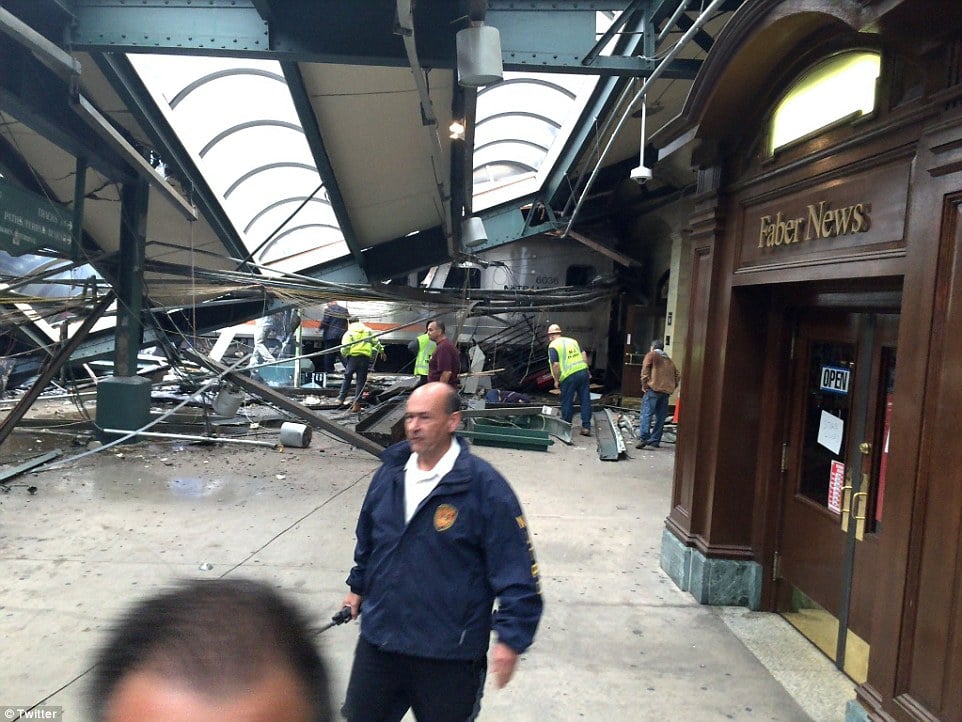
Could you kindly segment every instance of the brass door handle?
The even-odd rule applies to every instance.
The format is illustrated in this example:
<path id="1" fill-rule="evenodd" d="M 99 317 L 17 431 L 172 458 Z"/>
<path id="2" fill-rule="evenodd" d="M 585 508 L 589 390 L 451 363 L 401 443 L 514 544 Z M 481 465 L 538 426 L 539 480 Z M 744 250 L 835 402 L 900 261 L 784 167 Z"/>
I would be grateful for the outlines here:
<path id="1" fill-rule="evenodd" d="M 853 495 L 853 502 L 855 506 L 855 509 L 852 515 L 853 518 L 858 521 L 864 521 L 866 518 L 865 512 L 867 507 L 867 502 L 868 492 L 858 492 Z M 859 500 L 860 498 L 865 501 L 861 509 L 861 515 L 859 512 Z"/>
<path id="2" fill-rule="evenodd" d="M 868 492 L 857 492 L 853 497 L 853 506 L 855 507 L 852 516 L 856 521 L 855 536 L 856 540 L 863 541 L 866 522 L 866 513 L 868 506 Z M 859 500 L 860 496 L 863 501 L 859 510 Z"/>
<path id="3" fill-rule="evenodd" d="M 853 488 L 851 481 L 851 473 L 846 475 L 845 483 L 841 489 L 842 493 L 840 516 L 840 526 L 844 533 L 848 531 L 849 518 L 851 509 L 851 492 Z"/>
<path id="4" fill-rule="evenodd" d="M 851 499 L 851 495 L 850 493 L 853 487 L 850 483 L 842 486 L 842 503 L 841 514 L 844 515 L 848 514 L 850 510 L 849 504 Z"/>

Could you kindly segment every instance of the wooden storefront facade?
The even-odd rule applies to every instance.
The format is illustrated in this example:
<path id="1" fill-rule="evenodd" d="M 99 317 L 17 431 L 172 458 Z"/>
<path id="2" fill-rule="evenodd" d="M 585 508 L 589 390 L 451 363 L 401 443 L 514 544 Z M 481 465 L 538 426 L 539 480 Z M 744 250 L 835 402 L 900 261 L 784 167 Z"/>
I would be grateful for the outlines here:
<path id="1" fill-rule="evenodd" d="M 851 719 L 962 720 L 962 441 L 956 420 L 962 409 L 962 11 L 958 2 L 843 0 L 748 0 L 734 16 L 711 50 L 681 117 L 653 139 L 666 152 L 690 152 L 699 177 L 695 211 L 688 224 L 691 243 L 690 319 L 682 362 L 684 408 L 679 432 L 672 502 L 662 550 L 662 565 L 675 581 L 705 603 L 741 604 L 782 613 L 853 678 L 858 705 L 850 708 Z M 767 151 L 772 110 L 797 78 L 826 58 L 859 49 L 879 54 L 881 61 L 874 112 L 844 119 L 773 152 Z"/>

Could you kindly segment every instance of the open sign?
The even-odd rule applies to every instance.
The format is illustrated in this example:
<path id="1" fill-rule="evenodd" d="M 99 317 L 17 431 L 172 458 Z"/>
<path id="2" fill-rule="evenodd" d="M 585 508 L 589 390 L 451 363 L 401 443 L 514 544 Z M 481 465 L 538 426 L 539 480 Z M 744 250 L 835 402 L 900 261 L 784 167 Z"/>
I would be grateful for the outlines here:
<path id="1" fill-rule="evenodd" d="M 821 368 L 820 387 L 821 391 L 831 393 L 844 395 L 848 393 L 850 376 L 850 370 L 838 367 L 826 366 Z"/>

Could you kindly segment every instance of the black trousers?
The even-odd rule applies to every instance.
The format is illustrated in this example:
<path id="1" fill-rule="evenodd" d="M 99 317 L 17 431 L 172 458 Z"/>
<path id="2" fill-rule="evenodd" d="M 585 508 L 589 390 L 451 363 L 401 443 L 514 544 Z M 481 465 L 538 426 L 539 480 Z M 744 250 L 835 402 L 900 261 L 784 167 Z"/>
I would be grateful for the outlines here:
<path id="1" fill-rule="evenodd" d="M 371 359 L 365 356 L 346 356 L 345 371 L 338 397 L 343 400 L 347 398 L 347 394 L 351 384 L 352 379 L 356 372 L 356 386 L 354 394 L 354 401 L 359 402 L 367 379 Z"/>
<path id="2" fill-rule="evenodd" d="M 382 651 L 360 637 L 356 649 L 343 713 L 350 722 L 398 722 L 410 708 L 419 722 L 469 722 L 478 716 L 487 667 L 486 657 L 472 661 L 429 659 Z"/>
<path id="3" fill-rule="evenodd" d="M 334 373 L 334 364 L 340 357 L 340 353 L 329 353 L 321 357 L 321 362 L 323 367 L 323 371 L 327 373 Z M 327 350 L 335 347 L 340 346 L 340 338 L 332 338 L 330 339 L 322 339 L 321 344 L 321 350 Z"/>

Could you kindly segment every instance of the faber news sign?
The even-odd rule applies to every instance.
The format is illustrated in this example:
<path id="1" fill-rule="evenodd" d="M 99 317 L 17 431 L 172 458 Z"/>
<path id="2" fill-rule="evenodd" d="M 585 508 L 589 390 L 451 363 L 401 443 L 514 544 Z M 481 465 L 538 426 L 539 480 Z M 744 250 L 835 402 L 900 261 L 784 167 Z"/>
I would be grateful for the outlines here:
<path id="1" fill-rule="evenodd" d="M 830 201 L 821 200 L 816 203 L 809 203 L 804 213 L 794 214 L 777 211 L 775 215 L 761 215 L 758 248 L 783 246 L 801 242 L 867 232 L 871 226 L 871 203 L 861 202 L 835 209 Z"/>
<path id="2" fill-rule="evenodd" d="M 40 196 L 21 189 L 0 179 L 0 249 L 15 257 L 43 249 L 65 254 L 69 253 L 72 241 L 72 215 L 61 206 Z"/>
<path id="3" fill-rule="evenodd" d="M 905 216 L 908 193 L 909 163 L 902 157 L 889 163 L 871 166 L 847 175 L 839 171 L 828 180 L 809 184 L 812 179 L 801 178 L 781 189 L 762 184 L 745 192 L 739 200 L 739 255 L 736 272 L 743 273 L 766 269 L 786 273 L 794 267 L 822 267 L 819 271 L 805 272 L 808 276 L 833 273 L 826 268 L 833 263 L 881 257 L 896 258 L 905 246 Z"/>

